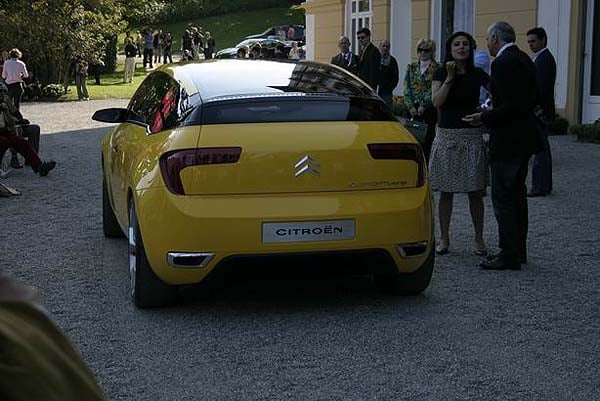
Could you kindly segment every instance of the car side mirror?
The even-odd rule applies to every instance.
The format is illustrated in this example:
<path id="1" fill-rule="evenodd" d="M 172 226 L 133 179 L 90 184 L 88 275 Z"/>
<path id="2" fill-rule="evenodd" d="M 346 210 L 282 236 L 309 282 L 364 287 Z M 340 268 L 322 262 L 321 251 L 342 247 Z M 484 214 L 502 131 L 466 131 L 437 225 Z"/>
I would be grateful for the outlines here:
<path id="1" fill-rule="evenodd" d="M 106 109 L 102 109 L 95 112 L 92 117 L 93 120 L 102 122 L 111 123 L 122 123 L 126 121 L 127 109 L 119 108 L 108 108 Z"/>

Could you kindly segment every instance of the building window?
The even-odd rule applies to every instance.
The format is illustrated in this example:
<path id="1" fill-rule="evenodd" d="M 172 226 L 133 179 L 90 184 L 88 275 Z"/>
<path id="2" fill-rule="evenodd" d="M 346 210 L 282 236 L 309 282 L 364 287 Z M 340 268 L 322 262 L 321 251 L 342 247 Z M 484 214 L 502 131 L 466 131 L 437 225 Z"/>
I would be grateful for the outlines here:
<path id="1" fill-rule="evenodd" d="M 364 27 L 372 29 L 372 0 L 346 0 L 347 15 L 346 34 L 350 39 L 353 53 L 358 53 L 359 50 L 356 35 L 357 31 Z"/>

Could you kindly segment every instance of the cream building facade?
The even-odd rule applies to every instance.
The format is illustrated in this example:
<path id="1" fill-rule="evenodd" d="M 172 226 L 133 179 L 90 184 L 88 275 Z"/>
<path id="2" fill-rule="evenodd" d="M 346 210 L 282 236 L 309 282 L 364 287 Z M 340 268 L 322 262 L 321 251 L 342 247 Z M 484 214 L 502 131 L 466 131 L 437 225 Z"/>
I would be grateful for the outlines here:
<path id="1" fill-rule="evenodd" d="M 454 31 L 460 30 L 472 33 L 480 48 L 485 49 L 487 27 L 496 21 L 505 20 L 515 27 L 519 47 L 530 54 L 526 41 L 526 32 L 532 27 L 543 26 L 548 34 L 548 47 L 555 56 L 557 63 L 557 76 L 555 101 L 558 113 L 569 119 L 571 123 L 593 121 L 600 117 L 600 0 L 306 0 L 303 4 L 306 14 L 307 59 L 327 62 L 338 52 L 337 41 L 341 34 L 349 37 L 356 52 L 356 31 L 364 26 L 371 29 L 373 42 L 377 44 L 384 39 L 390 39 L 393 54 L 401 67 L 401 82 L 396 90 L 397 95 L 402 93 L 402 79 L 407 64 L 416 59 L 415 47 L 419 38 L 433 38 L 437 44 L 437 60 L 442 56 L 444 40 Z"/>

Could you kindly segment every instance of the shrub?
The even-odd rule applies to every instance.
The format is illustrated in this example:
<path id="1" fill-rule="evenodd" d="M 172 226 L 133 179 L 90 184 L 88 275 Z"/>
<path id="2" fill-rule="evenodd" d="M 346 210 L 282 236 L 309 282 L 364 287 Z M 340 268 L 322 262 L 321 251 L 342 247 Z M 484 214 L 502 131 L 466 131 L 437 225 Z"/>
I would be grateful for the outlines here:
<path id="1" fill-rule="evenodd" d="M 560 117 L 556 117 L 555 119 L 547 124 L 547 128 L 549 132 L 550 135 L 562 135 L 567 134 L 569 127 L 569 123 L 567 119 Z"/>
<path id="2" fill-rule="evenodd" d="M 117 62 L 117 35 L 114 35 L 107 39 L 106 49 L 101 63 L 99 63 L 102 69 L 102 72 L 107 73 L 112 73 L 116 70 Z"/>
<path id="3" fill-rule="evenodd" d="M 569 129 L 569 133 L 577 136 L 578 141 L 585 142 L 600 143 L 600 120 L 599 120 L 592 124 L 573 125 Z"/>
<path id="4" fill-rule="evenodd" d="M 196 18 L 250 10 L 263 9 L 277 7 L 286 7 L 290 5 L 289 0 L 261 0 L 260 2 L 253 0 L 240 0 L 236 1 L 224 0 L 173 0 L 170 2 L 166 3 L 157 20 L 164 22 L 170 22 L 183 21 Z"/>
<path id="5" fill-rule="evenodd" d="M 44 97 L 53 98 L 57 98 L 64 94 L 64 89 L 63 85 L 59 84 L 51 84 L 44 86 L 42 89 L 42 94 Z"/>

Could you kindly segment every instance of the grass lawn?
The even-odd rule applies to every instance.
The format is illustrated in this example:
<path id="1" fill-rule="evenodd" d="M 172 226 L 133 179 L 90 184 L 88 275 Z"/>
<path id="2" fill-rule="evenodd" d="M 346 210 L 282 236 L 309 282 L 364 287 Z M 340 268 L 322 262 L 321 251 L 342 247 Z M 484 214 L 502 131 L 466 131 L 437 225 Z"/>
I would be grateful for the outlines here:
<path id="1" fill-rule="evenodd" d="M 89 96 L 91 100 L 118 98 L 130 99 L 148 73 L 142 67 L 142 58 L 136 58 L 136 69 L 132 83 L 123 83 L 124 69 L 124 61 L 118 60 L 116 72 L 109 74 L 101 74 L 100 85 L 95 85 L 95 80 L 93 76 L 88 76 L 87 85 Z M 74 83 L 69 87 L 70 92 L 58 98 L 59 101 L 69 101 L 78 100 L 76 87 Z"/>
<path id="2" fill-rule="evenodd" d="M 234 46 L 241 41 L 248 35 L 261 33 L 273 25 L 298 24 L 304 25 L 304 16 L 285 7 L 221 15 L 170 24 L 157 24 L 153 29 L 161 29 L 165 32 L 171 32 L 174 40 L 173 45 L 174 61 L 179 60 L 179 50 L 181 46 L 181 35 L 190 22 L 195 26 L 202 26 L 205 30 L 210 31 L 217 44 L 217 50 Z M 88 77 L 87 86 L 90 99 L 95 100 L 100 99 L 123 98 L 127 99 L 131 98 L 135 91 L 148 73 L 142 68 L 143 58 L 136 58 L 136 71 L 132 85 L 123 83 L 124 60 L 118 60 L 116 72 L 109 74 L 103 74 L 100 81 L 101 85 L 96 85 L 93 76 Z M 78 100 L 76 86 L 72 84 L 68 93 L 58 98 L 59 101 L 69 101 Z M 118 42 L 121 47 L 124 40 L 125 34 L 119 36 Z M 118 52 L 123 53 L 122 48 Z"/>
<path id="3" fill-rule="evenodd" d="M 173 51 L 178 52 L 181 47 L 181 37 L 189 22 L 196 26 L 201 26 L 206 31 L 210 31 L 216 42 L 217 47 L 217 51 L 224 48 L 232 47 L 243 40 L 245 36 L 262 33 L 268 28 L 274 25 L 296 24 L 304 25 L 305 21 L 304 16 L 298 12 L 293 12 L 289 8 L 284 7 L 234 13 L 191 20 L 174 23 L 159 23 L 151 27 L 153 29 L 161 29 L 165 32 L 171 32 L 173 39 Z M 124 33 L 119 39 L 119 43 L 122 44 L 124 40 Z"/>

